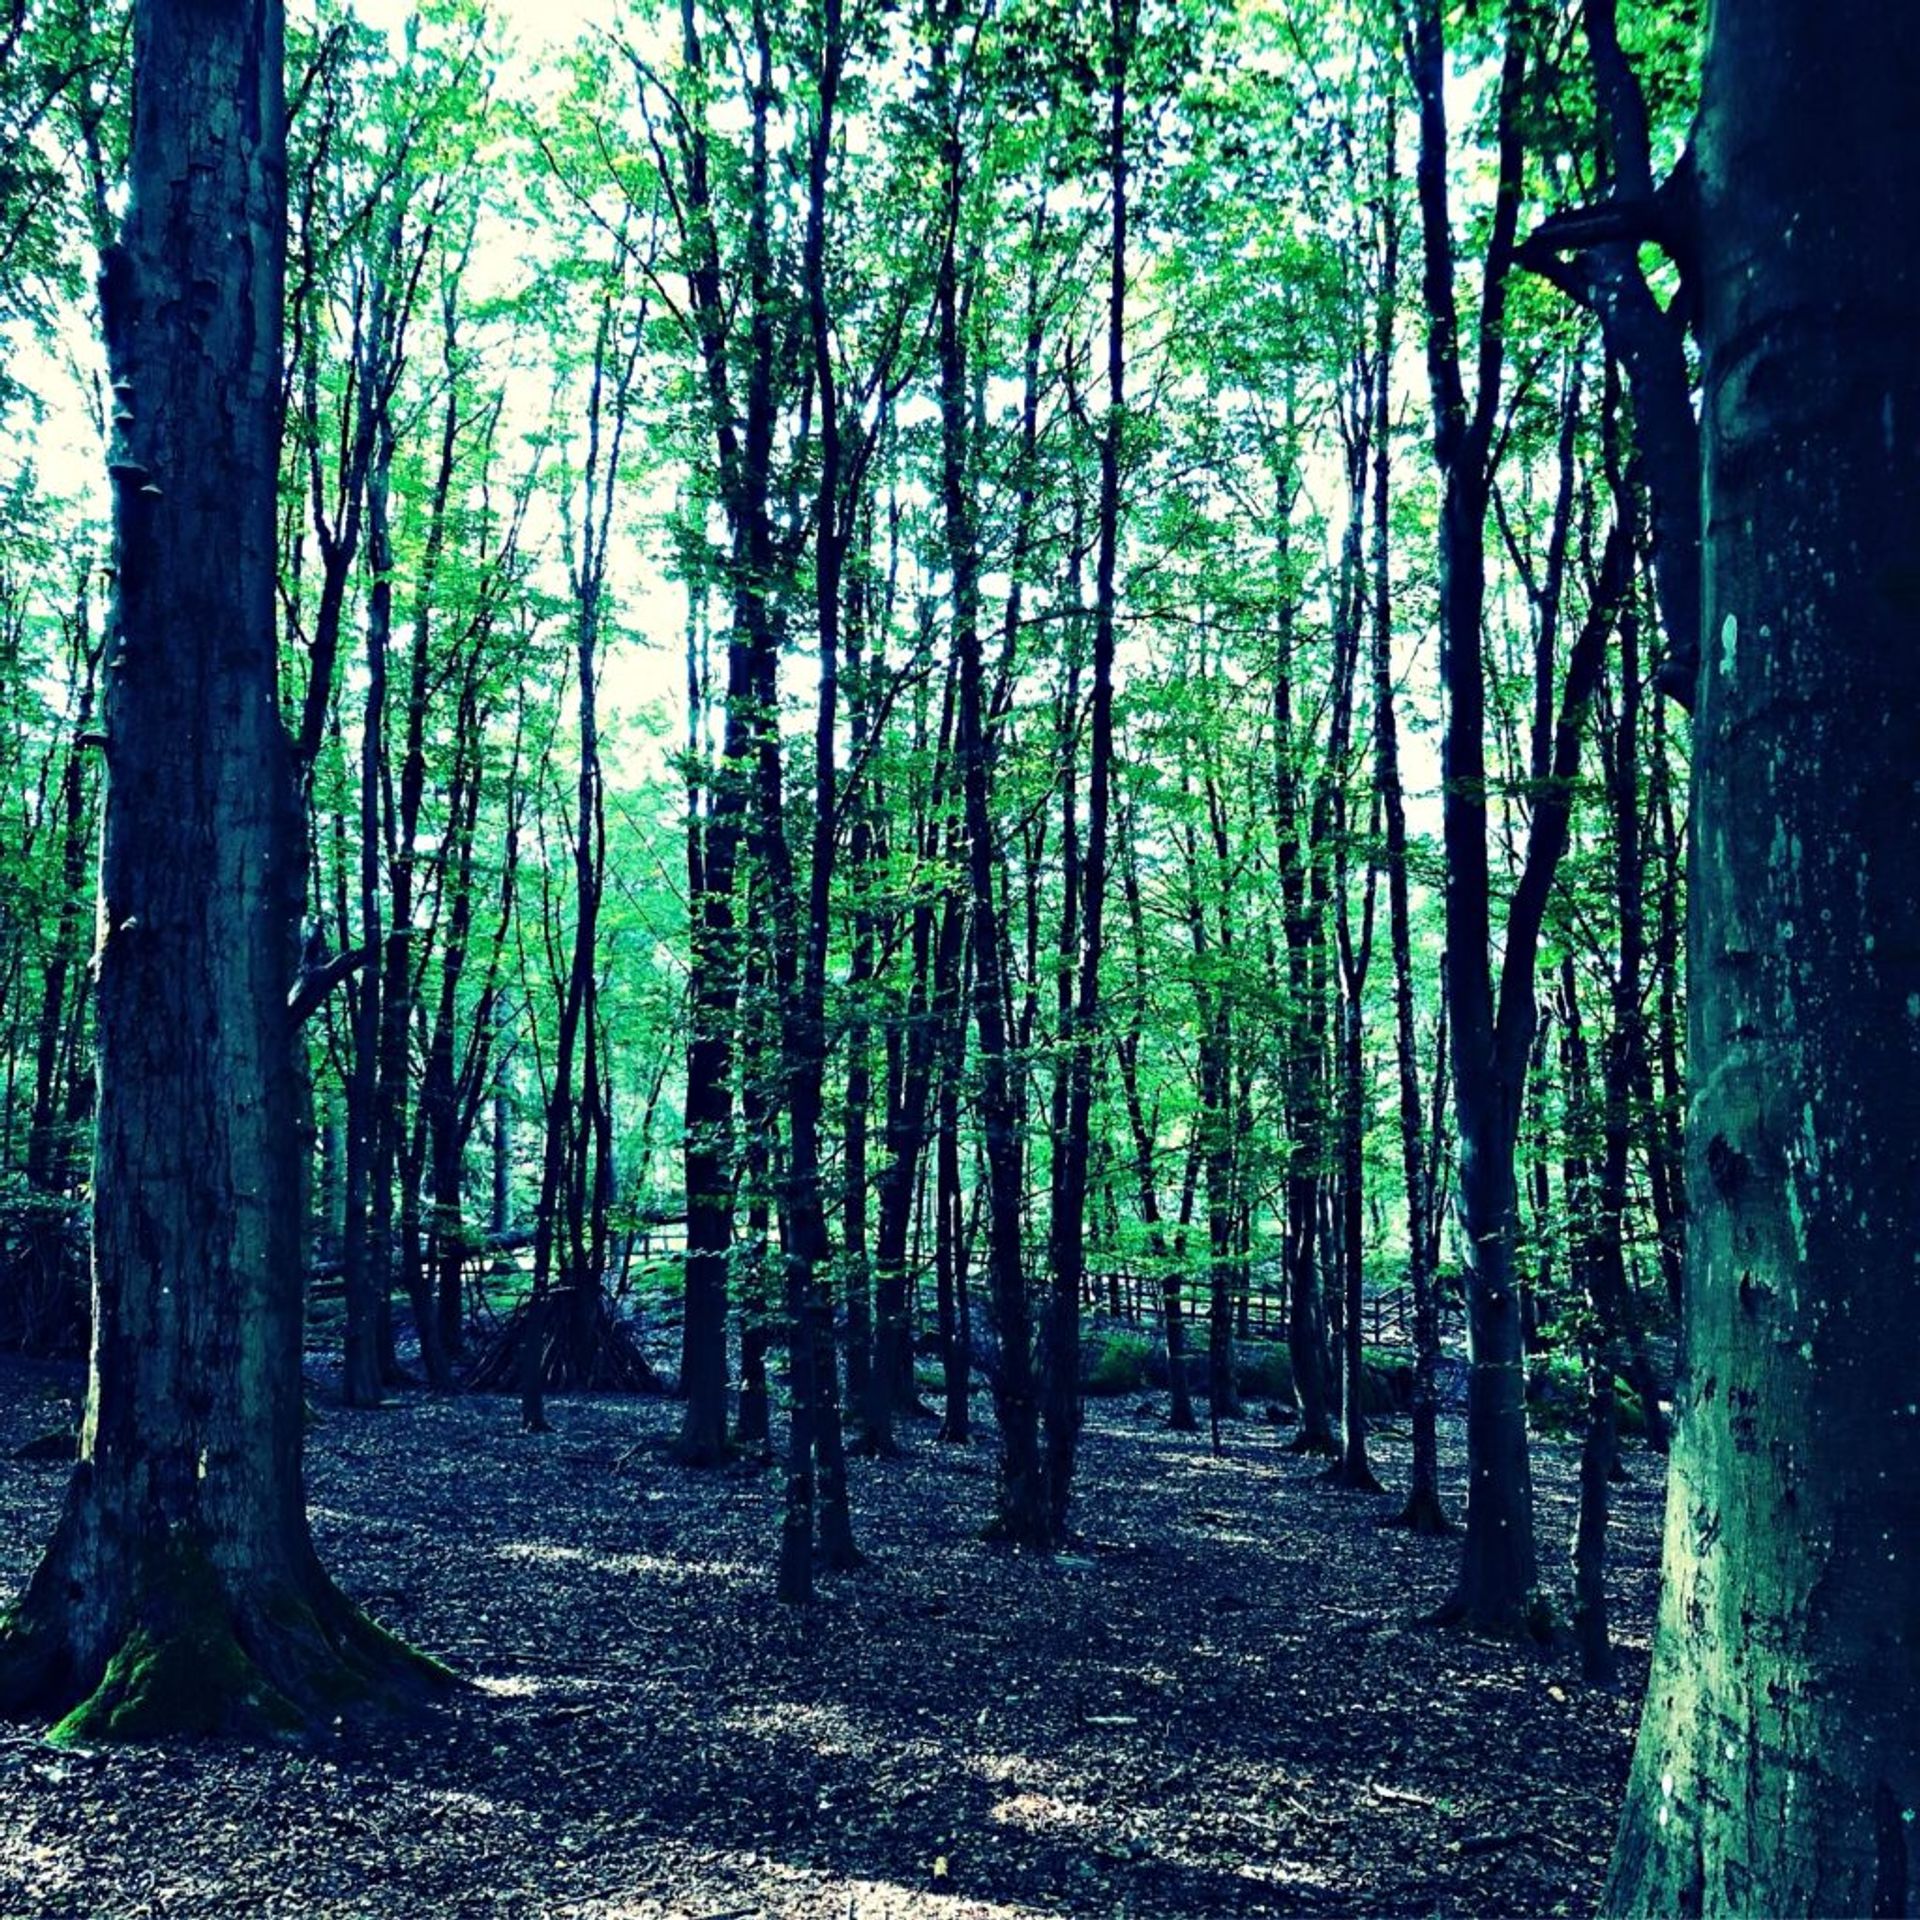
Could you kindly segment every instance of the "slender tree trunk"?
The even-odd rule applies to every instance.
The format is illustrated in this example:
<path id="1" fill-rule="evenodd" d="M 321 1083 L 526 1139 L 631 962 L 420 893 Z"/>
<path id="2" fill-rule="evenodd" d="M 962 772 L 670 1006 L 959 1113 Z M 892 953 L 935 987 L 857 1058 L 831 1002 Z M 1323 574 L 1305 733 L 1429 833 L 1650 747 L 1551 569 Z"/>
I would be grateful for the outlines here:
<path id="1" fill-rule="evenodd" d="M 1356 926 L 1350 784 L 1361 633 L 1368 587 L 1363 554 L 1375 383 L 1389 378 L 1384 358 L 1376 368 L 1361 351 L 1350 379 L 1343 432 L 1348 466 L 1348 519 L 1334 613 L 1334 660 L 1326 779 L 1330 793 L 1333 924 L 1337 985 L 1333 1058 L 1337 1097 L 1333 1204 L 1334 1278 L 1340 1307 L 1339 1365 L 1341 1426 L 1339 1454 L 1325 1478 L 1363 1493 L 1382 1491 L 1368 1459 L 1364 1353 L 1364 1192 L 1367 1109 L 1364 1040 L 1364 989 L 1370 968 L 1377 890 L 1374 868 L 1368 866 Z"/>
<path id="2" fill-rule="evenodd" d="M 1619 1350 L 1619 1337 L 1609 1322 L 1606 1297 L 1607 1235 L 1618 1226 L 1605 1212 L 1604 1172 L 1597 1179 L 1587 1149 L 1595 1133 L 1590 1056 L 1580 1009 L 1576 968 L 1570 953 L 1561 966 L 1561 1082 L 1566 1111 L 1564 1169 L 1572 1280 L 1580 1295 L 1583 1320 L 1580 1343 L 1586 1391 L 1577 1516 L 1571 1555 L 1573 1582 L 1571 1625 L 1585 1677 L 1593 1685 L 1611 1685 L 1617 1666 L 1610 1635 L 1606 1579 L 1611 1477 L 1617 1461 L 1617 1426 L 1614 1372 Z"/>
<path id="3" fill-rule="evenodd" d="M 948 99 L 943 158 L 947 203 L 946 235 L 936 277 L 944 525 L 951 574 L 958 701 L 957 755 L 962 779 L 969 896 L 973 1015 L 979 1039 L 979 1110 L 987 1167 L 988 1296 L 996 1347 L 991 1379 L 1002 1448 L 994 1525 L 999 1535 L 1021 1545 L 1045 1548 L 1050 1536 L 1040 1450 L 1031 1320 L 1022 1232 L 1023 1180 L 1018 1094 L 1012 1053 L 1004 924 L 995 880 L 998 846 L 990 802 L 991 772 L 980 628 L 980 571 L 970 474 L 967 372 L 960 310 L 957 237 L 965 186 L 958 100 Z"/>
<path id="4" fill-rule="evenodd" d="M 750 1457 L 772 1460 L 772 1431 L 768 1368 L 782 1314 L 773 1292 L 774 1101 L 778 1064 L 768 1016 L 767 963 L 764 944 L 756 940 L 746 956 L 742 1022 L 737 1044 L 741 1067 L 740 1108 L 740 1156 L 746 1231 L 735 1251 L 741 1368 L 733 1443 Z"/>
<path id="5" fill-rule="evenodd" d="M 382 1177 L 378 1086 L 383 900 L 380 879 L 379 795 L 387 681 L 386 624 L 370 613 L 366 634 L 367 687 L 363 712 L 359 769 L 358 896 L 360 944 L 370 957 L 351 990 L 351 1049 L 346 1077 L 348 1143 L 346 1232 L 343 1262 L 345 1333 L 342 1397 L 348 1406 L 369 1407 L 379 1405 L 386 1372 L 381 1323 L 389 1275 L 386 1240 L 391 1226 L 391 1187 Z M 360 409 L 372 411 L 380 380 L 375 352 L 369 348 L 360 370 Z M 385 330 L 378 300 L 368 334 L 375 339 Z M 390 460 L 391 442 L 377 427 L 373 429 Z"/>
<path id="6" fill-rule="evenodd" d="M 1316 970 L 1317 917 L 1310 901 L 1293 706 L 1295 626 L 1288 530 L 1290 503 L 1283 494 L 1279 507 L 1278 585 L 1284 597 L 1274 680 L 1275 818 L 1287 963 L 1283 1077 L 1287 1124 L 1283 1258 L 1288 1317 L 1287 1339 L 1302 1423 L 1290 1449 L 1298 1453 L 1332 1455 L 1336 1450 L 1331 1422 L 1325 1330 L 1315 1249 L 1323 1121 Z"/>
<path id="7" fill-rule="evenodd" d="M 1415 1004 L 1406 812 L 1400 767 L 1392 650 L 1391 553 L 1392 379 L 1375 377 L 1373 447 L 1373 609 L 1371 663 L 1376 783 L 1381 802 L 1387 886 L 1403 1181 L 1406 1201 L 1408 1282 L 1411 1293 L 1414 1364 L 1411 1400 L 1411 1461 L 1407 1498 L 1398 1522 L 1421 1534 L 1450 1531 L 1439 1483 L 1436 1370 L 1441 1348 L 1436 1277 L 1430 1251 L 1428 1223 L 1436 1203 L 1430 1188 Z M 1387 228 L 1376 346 L 1380 368 L 1391 370 L 1397 311 L 1395 290 L 1398 253 L 1397 151 L 1389 116 L 1382 201 Z"/>
<path id="8" fill-rule="evenodd" d="M 25 1170 L 29 1189 L 42 1200 L 31 1216 L 25 1264 L 33 1283 L 21 1319 L 20 1335 L 27 1345 L 77 1339 L 84 1324 L 82 1273 L 64 1205 L 79 1169 L 74 1127 L 67 1123 L 74 1078 L 70 1065 L 77 1035 L 83 1033 L 87 986 L 70 993 L 70 979 L 81 948 L 88 898 L 90 787 L 82 741 L 93 725 L 100 646 L 92 637 L 89 597 L 84 575 L 72 624 L 79 681 L 74 710 L 74 737 L 67 749 L 57 792 L 60 830 L 59 903 L 42 981 L 33 1052 L 34 1064 Z M 62 1079 L 69 1081 L 68 1098 L 62 1098 Z"/>
<path id="9" fill-rule="evenodd" d="M 690 984 L 684 1159 L 688 1214 L 681 1383 L 686 1405 L 675 1453 L 688 1466 L 714 1465 L 726 1456 L 728 1267 L 733 1239 L 733 1033 L 743 965 L 734 896 L 750 798 L 756 666 L 768 644 L 776 570 L 768 500 L 777 408 L 775 320 L 770 305 L 771 252 L 768 129 L 772 91 L 771 50 L 759 18 L 749 102 L 748 226 L 745 271 L 746 392 L 737 412 L 730 350 L 734 302 L 723 283 L 704 106 L 688 120 L 684 148 L 685 240 L 693 257 L 689 285 L 730 543 L 727 573 L 730 614 L 721 758 L 708 783 L 709 806 L 703 817 L 697 792 L 690 793 L 688 845 Z M 689 76 L 703 77 L 707 68 L 693 0 L 682 0 L 682 57 Z"/>
<path id="10" fill-rule="evenodd" d="M 819 90 L 808 146 L 808 192 L 803 273 L 818 429 L 818 476 L 814 507 L 814 610 L 818 635 L 811 848 L 804 927 L 785 823 L 777 694 L 778 655 L 770 650 L 762 662 L 756 826 L 772 907 L 773 968 L 780 1016 L 781 1089 L 788 1120 L 788 1150 L 783 1208 L 792 1376 L 792 1422 L 777 1590 L 782 1602 L 802 1605 L 812 1596 L 812 1533 L 817 1496 L 821 1549 L 829 1567 L 845 1571 L 859 1564 L 849 1511 L 829 1276 L 831 1245 L 822 1187 L 821 1135 L 827 1058 L 826 981 L 839 811 L 836 742 L 844 576 L 852 525 L 845 498 L 851 465 L 841 416 L 826 283 L 827 216 L 838 94 L 848 49 L 840 0 L 824 0 L 815 49 Z"/>
<path id="11" fill-rule="evenodd" d="M 1541 1622 L 1525 1412 L 1524 1346 L 1514 1253 L 1515 1157 L 1524 1069 L 1532 1035 L 1531 952 L 1525 956 L 1526 993 L 1503 990 L 1498 1018 L 1491 967 L 1491 921 L 1482 624 L 1492 439 L 1499 401 L 1506 291 L 1520 192 L 1519 102 L 1526 69 L 1524 22 L 1517 16 L 1508 26 L 1499 93 L 1499 175 L 1478 326 L 1478 385 L 1470 411 L 1462 373 L 1447 179 L 1446 54 L 1441 0 L 1419 0 L 1409 41 L 1420 122 L 1418 177 L 1436 455 L 1443 479 L 1438 558 L 1441 677 L 1447 705 L 1442 751 L 1447 943 L 1443 985 L 1451 1030 L 1460 1214 L 1468 1248 L 1468 1515 L 1460 1576 L 1440 1618 L 1504 1632 L 1537 1630 Z"/>
<path id="12" fill-rule="evenodd" d="M 1134 994 L 1127 1028 L 1115 1040 L 1123 1094 L 1134 1150 L 1134 1169 L 1140 1212 L 1160 1280 L 1163 1334 L 1167 1359 L 1170 1400 L 1168 1422 L 1174 1431 L 1191 1432 L 1197 1428 L 1187 1376 L 1183 1294 L 1184 1274 L 1166 1239 L 1155 1171 L 1155 1137 L 1143 1104 L 1139 1073 L 1139 1051 L 1146 1014 L 1148 970 L 1143 903 L 1129 813 L 1123 814 L 1121 869 L 1133 946 Z"/>
<path id="13" fill-rule="evenodd" d="M 964 905 L 954 890 L 943 902 L 934 1009 L 939 1022 L 939 1095 L 936 1179 L 936 1299 L 944 1385 L 944 1409 L 939 1438 L 949 1444 L 966 1445 L 971 1439 L 971 1338 L 967 1238 L 964 1225 L 960 1146 L 960 1104 L 966 1040 L 966 1009 Z"/>
<path id="14" fill-rule="evenodd" d="M 1611 1024 L 1602 1053 L 1602 1151 L 1596 1200 L 1599 1227 L 1595 1279 L 1605 1331 L 1618 1350 L 1624 1370 L 1642 1403 L 1648 1444 L 1658 1452 L 1668 1447 L 1667 1427 L 1626 1248 L 1630 1217 L 1629 1177 L 1636 1098 L 1648 1082 L 1643 991 L 1646 948 L 1640 802 L 1640 749 L 1641 659 L 1639 614 L 1631 595 L 1623 603 L 1619 627 L 1617 710 L 1611 743 L 1611 793 L 1619 946 L 1613 976 Z M 1620 499 L 1620 511 L 1630 511 L 1630 502 Z"/>
<path id="15" fill-rule="evenodd" d="M 1089 739 L 1087 832 L 1079 904 L 1077 983 L 1070 1020 L 1062 1037 L 1067 1056 L 1066 1131 L 1055 1147 L 1060 1158 L 1051 1244 L 1052 1280 L 1042 1345 L 1048 1529 L 1055 1542 L 1064 1535 L 1081 1418 L 1078 1371 L 1080 1290 L 1084 1276 L 1095 1031 L 1099 1017 L 1114 744 L 1113 693 L 1120 502 L 1121 437 L 1125 415 L 1124 325 L 1128 236 L 1127 81 L 1134 13 L 1131 0 L 1111 0 L 1108 23 L 1107 165 L 1110 211 L 1106 365 L 1108 412 L 1100 443 L 1100 480 Z"/>

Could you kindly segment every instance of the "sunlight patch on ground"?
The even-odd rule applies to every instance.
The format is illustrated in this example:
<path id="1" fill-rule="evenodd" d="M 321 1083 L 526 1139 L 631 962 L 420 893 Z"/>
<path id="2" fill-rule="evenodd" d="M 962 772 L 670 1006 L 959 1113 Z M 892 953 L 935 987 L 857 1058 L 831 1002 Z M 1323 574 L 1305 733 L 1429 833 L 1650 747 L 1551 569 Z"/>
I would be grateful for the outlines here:
<path id="1" fill-rule="evenodd" d="M 0 1899 L 5 1911 L 26 1913 L 43 1910 L 60 1897 L 71 1895 L 80 1882 L 82 1863 L 77 1850 L 71 1843 L 53 1844 L 10 1838 L 0 1844 Z"/>
<path id="2" fill-rule="evenodd" d="M 1262 1888 L 1294 1893 L 1309 1889 L 1323 1896 L 1335 1888 L 1336 1883 L 1329 1873 L 1298 1863 L 1285 1862 L 1263 1863 L 1242 1863 L 1232 1869 L 1234 1878 Z M 1216 1864 L 1196 1861 L 1195 1866 Z"/>
<path id="3" fill-rule="evenodd" d="M 965 1763 L 968 1770 L 986 1784 L 1008 1790 L 1006 1804 L 1029 1798 L 1046 1798 L 1067 1801 L 1073 1786 L 1085 1786 L 1085 1777 L 1024 1754 L 987 1751 L 969 1756 Z"/>
<path id="4" fill-rule="evenodd" d="M 722 1726 L 761 1739 L 799 1739 L 815 1753 L 824 1756 L 846 1756 L 875 1751 L 874 1736 L 840 1708 L 788 1702 L 737 1710 L 721 1716 Z"/>
<path id="5" fill-rule="evenodd" d="M 855 1714 L 834 1706 L 777 1701 L 766 1705 L 731 1710 L 717 1716 L 717 1724 L 728 1731 L 764 1742 L 797 1744 L 816 1756 L 871 1761 L 881 1757 L 903 1764 L 950 1765 L 950 1749 L 941 1737 L 907 1730 L 898 1714 Z M 926 1709 L 913 1708 L 915 1718 L 926 1719 Z"/>
<path id="6" fill-rule="evenodd" d="M 1061 1831 L 1084 1831 L 1100 1819 L 1099 1811 L 1085 1803 L 1042 1793 L 1024 1792 L 998 1802 L 989 1809 L 987 1817 L 991 1823 L 1013 1826 L 1036 1832 Z"/>
<path id="7" fill-rule="evenodd" d="M 501 1543 L 495 1550 L 497 1557 L 521 1564 L 590 1565 L 598 1563 L 602 1557 L 581 1548 L 548 1542 L 534 1541 Z"/>
<path id="8" fill-rule="evenodd" d="M 742 1561 L 665 1556 L 641 1553 L 607 1553 L 548 1541 L 517 1541 L 502 1543 L 494 1549 L 496 1556 L 514 1563 L 532 1565 L 578 1565 L 601 1572 L 664 1579 L 711 1579 L 731 1581 L 749 1578 L 753 1570 Z"/>
<path id="9" fill-rule="evenodd" d="M 949 1884 L 916 1887 L 900 1881 L 847 1877 L 729 1850 L 703 1857 L 697 1864 L 701 1885 L 697 1893 L 677 1877 L 663 1874 L 657 1883 L 627 1892 L 553 1905 L 554 1920 L 688 1920 L 689 1914 L 735 1914 L 779 1920 L 1032 1920 L 1038 1909 L 967 1897 Z"/>
<path id="10" fill-rule="evenodd" d="M 1259 1548 L 1267 1544 L 1267 1537 L 1252 1531 L 1223 1525 L 1216 1520 L 1195 1518 L 1181 1521 L 1180 1525 L 1183 1532 L 1197 1536 L 1216 1546 L 1236 1546 Z"/>
<path id="11" fill-rule="evenodd" d="M 496 1698 L 529 1698 L 548 1690 L 547 1683 L 531 1675 L 523 1674 L 482 1675 L 473 1676 L 472 1684 L 480 1691 Z"/>
<path id="12" fill-rule="evenodd" d="M 498 1816 L 502 1810 L 498 1802 L 490 1797 L 452 1788 L 435 1788 L 425 1795 L 426 1802 L 438 1813 L 466 1814 L 493 1817 Z"/>

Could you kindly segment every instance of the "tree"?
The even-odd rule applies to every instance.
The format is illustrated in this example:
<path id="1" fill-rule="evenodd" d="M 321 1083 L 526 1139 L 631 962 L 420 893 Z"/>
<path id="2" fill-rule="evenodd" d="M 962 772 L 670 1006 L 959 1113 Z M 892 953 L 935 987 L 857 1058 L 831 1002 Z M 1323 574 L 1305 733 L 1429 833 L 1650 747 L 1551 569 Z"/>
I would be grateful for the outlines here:
<path id="1" fill-rule="evenodd" d="M 121 1737 L 296 1723 L 356 1696 L 420 1693 L 446 1676 L 371 1626 L 331 1584 L 310 1544 L 301 1486 L 301 1181 L 296 1027 L 289 1008 L 304 876 L 295 766 L 276 694 L 274 596 L 286 203 L 281 9 L 278 0 L 141 0 L 135 17 L 135 132 L 123 238 L 102 256 L 101 303 L 117 409 L 113 471 L 118 574 L 105 703 L 110 771 L 101 863 L 92 1353 L 80 1457 L 56 1531 L 23 1597 L 0 1624 L 0 1708 L 62 1714 L 57 1738 Z"/>
<path id="2" fill-rule="evenodd" d="M 1920 514 L 1920 148 L 1920 18 L 1907 9 L 1771 0 L 1715 15 L 1694 152 L 1701 195 L 1701 343 L 1705 374 L 1705 578 L 1690 885 L 1687 1363 L 1669 1490 L 1663 1598 L 1650 1689 L 1608 1893 L 1609 1913 L 1907 1913 L 1916 1898 L 1920 1579 L 1920 1483 L 1906 1438 L 1917 1364 L 1912 1278 L 1920 1246 L 1913 1196 L 1920 1173 L 1920 863 L 1920 652 L 1911 536 Z"/>
<path id="3" fill-rule="evenodd" d="M 1076 894 L 1070 884 L 1067 914 L 1078 952 L 1063 954 L 1063 965 L 1077 973 L 1071 1004 L 1062 1007 L 1059 1043 L 1066 1052 L 1064 1129 L 1058 1142 L 1050 1250 L 1052 1277 L 1041 1342 L 1048 1528 L 1056 1545 L 1065 1533 L 1079 1425 L 1079 1302 L 1084 1273 L 1095 1030 L 1099 1017 L 1112 777 L 1116 581 L 1122 514 L 1120 482 L 1121 439 L 1125 417 L 1125 306 L 1128 236 L 1127 132 L 1129 61 L 1138 8 L 1125 0 L 1111 0 L 1107 25 L 1107 169 L 1110 197 L 1110 249 L 1105 362 L 1108 408 L 1101 439 L 1085 858 Z"/>
<path id="4" fill-rule="evenodd" d="M 1584 710 L 1597 685 L 1609 629 L 1628 582 L 1633 545 L 1623 522 L 1609 536 L 1584 625 L 1570 650 L 1557 722 L 1552 703 L 1553 628 L 1559 613 L 1560 581 L 1542 589 L 1534 757 L 1539 788 L 1495 966 L 1486 743 L 1488 694 L 1483 644 L 1486 524 L 1499 452 L 1499 409 L 1522 171 L 1521 113 L 1534 22 L 1527 7 L 1517 8 L 1507 27 L 1497 110 L 1498 179 L 1476 333 L 1477 383 L 1470 406 L 1463 374 L 1446 167 L 1445 44 L 1440 0 L 1421 0 L 1407 41 L 1420 112 L 1418 179 L 1436 459 L 1443 481 L 1438 553 L 1441 674 L 1447 703 L 1442 758 L 1448 947 L 1443 972 L 1451 1035 L 1461 1222 L 1468 1245 L 1468 1505 L 1460 1576 L 1439 1618 L 1502 1632 L 1538 1631 L 1542 1626 L 1524 1397 L 1522 1318 L 1514 1249 L 1517 1204 L 1515 1156 L 1527 1070 L 1537 1029 L 1535 975 L 1545 908 L 1566 843 Z"/>
<path id="5" fill-rule="evenodd" d="M 1438 557 L 1442 683 L 1446 694 L 1443 819 L 1447 858 L 1445 991 L 1453 1039 L 1452 1070 L 1460 1146 L 1459 1199 L 1469 1249 L 1469 1486 L 1464 1564 L 1448 1615 L 1511 1629 L 1533 1605 L 1537 1581 L 1521 1358 L 1521 1320 L 1512 1267 L 1514 1156 L 1522 1081 L 1534 1026 L 1530 979 L 1510 998 L 1504 968 L 1497 1004 L 1490 960 L 1492 885 L 1489 873 L 1482 624 L 1485 589 L 1485 532 L 1504 355 L 1509 263 L 1518 214 L 1522 150 L 1517 118 L 1528 54 L 1524 18 L 1508 25 L 1500 85 L 1498 190 L 1486 254 L 1477 336 L 1477 387 L 1470 410 L 1462 370 L 1446 168 L 1445 48 L 1440 0 L 1421 0 L 1408 41 L 1421 122 L 1418 167 L 1436 462 L 1444 478 Z"/>

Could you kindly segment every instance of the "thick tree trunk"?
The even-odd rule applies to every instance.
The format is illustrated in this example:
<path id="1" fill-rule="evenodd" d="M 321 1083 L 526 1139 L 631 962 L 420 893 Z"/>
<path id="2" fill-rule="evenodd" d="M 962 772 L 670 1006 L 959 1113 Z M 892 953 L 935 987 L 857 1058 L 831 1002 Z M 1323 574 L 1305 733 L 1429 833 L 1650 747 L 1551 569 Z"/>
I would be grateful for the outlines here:
<path id="1" fill-rule="evenodd" d="M 1687 1368 L 1670 1471 L 1663 1596 L 1647 1702 L 1606 1902 L 1611 1914 L 1910 1914 L 1920 1902 L 1920 1659 L 1920 1475 L 1913 1464 L 1920 1161 L 1920 665 L 1913 541 L 1920 501 L 1920 14 L 1858 0 L 1764 0 L 1715 12 L 1698 138 L 1706 443 L 1706 582 L 1690 852 Z"/>
<path id="2" fill-rule="evenodd" d="M 54 1536 L 23 1597 L 0 1624 L 0 1708 L 61 1715 L 57 1738 L 137 1737 L 294 1724 L 360 1697 L 419 1691 L 443 1675 L 369 1625 L 326 1579 L 309 1540 L 302 1493 L 300 1084 L 289 1008 L 304 871 L 294 769 L 276 694 L 275 517 L 285 204 L 281 10 L 274 0 L 141 0 L 135 15 L 134 145 L 124 242 L 103 256 L 103 315 L 122 428 L 113 447 L 118 583 L 106 717 L 111 739 L 102 867 L 93 1342 L 80 1456 Z"/>

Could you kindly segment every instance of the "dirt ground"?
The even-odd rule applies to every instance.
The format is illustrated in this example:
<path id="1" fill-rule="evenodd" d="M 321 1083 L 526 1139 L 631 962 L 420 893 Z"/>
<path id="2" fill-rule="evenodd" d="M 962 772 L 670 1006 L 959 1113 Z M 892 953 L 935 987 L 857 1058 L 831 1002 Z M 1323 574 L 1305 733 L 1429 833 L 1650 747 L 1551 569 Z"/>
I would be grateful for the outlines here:
<path id="1" fill-rule="evenodd" d="M 1658 1465 L 1635 1449 L 1619 1497 L 1613 1584 L 1624 1679 L 1611 1694 L 1583 1688 L 1572 1654 L 1484 1644 L 1415 1624 L 1445 1593 L 1457 1548 L 1382 1526 L 1395 1502 L 1328 1490 L 1264 1421 L 1233 1424 L 1217 1461 L 1202 1438 L 1167 1433 L 1158 1397 L 1089 1403 L 1073 1550 L 1048 1562 L 984 1544 L 993 1443 L 953 1450 L 914 1426 L 904 1460 L 853 1463 L 856 1522 L 870 1568 L 823 1584 L 823 1601 L 802 1619 L 771 1599 L 778 1475 L 746 1466 L 690 1475 L 663 1458 L 678 1409 L 649 1400 L 555 1401 L 551 1436 L 522 1435 L 510 1401 L 405 1397 L 379 1412 L 342 1412 L 317 1377 L 308 1479 L 318 1545 L 343 1586 L 381 1621 L 452 1663 L 472 1683 L 452 1706 L 417 1724 L 343 1725 L 301 1744 L 56 1753 L 25 1727 L 0 1731 L 0 1915 L 555 1916 L 555 1920 L 1010 1920 L 1010 1916 L 1583 1915 L 1597 1898 L 1643 1680 L 1657 1556 Z M 53 1520 L 67 1468 L 11 1460 L 13 1447 L 65 1419 L 79 1390 L 71 1368 L 0 1366 L 0 1590 L 17 1590 Z M 1573 1448 L 1543 1439 L 1535 1457 L 1541 1560 L 1560 1583 L 1573 1519 Z M 1403 1482 L 1409 1443 L 1391 1428 L 1375 1438 L 1382 1479 Z"/>

